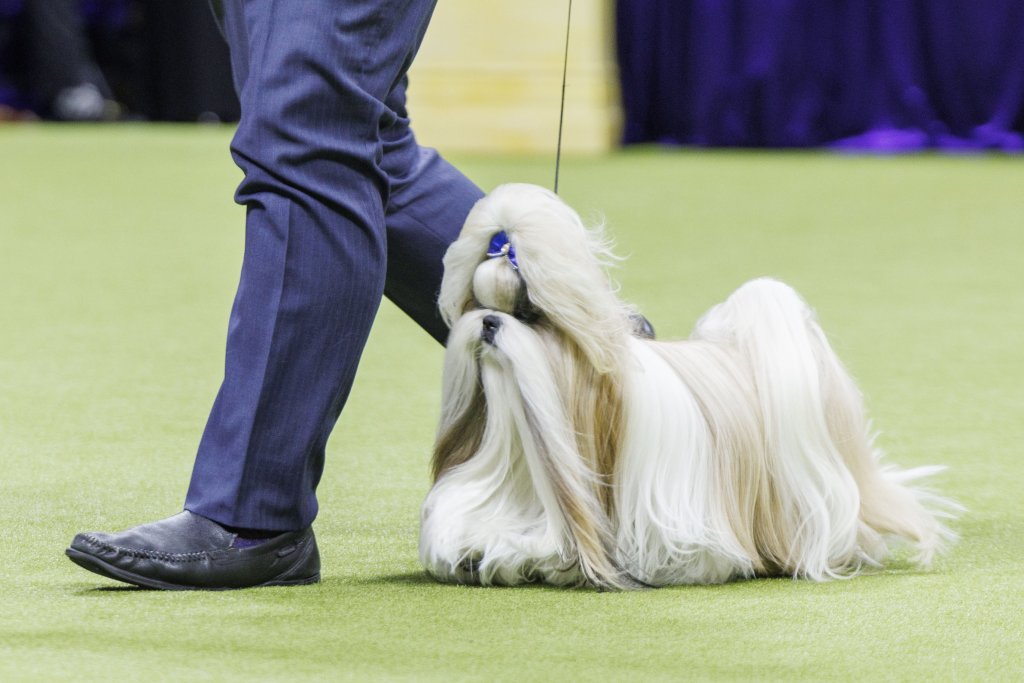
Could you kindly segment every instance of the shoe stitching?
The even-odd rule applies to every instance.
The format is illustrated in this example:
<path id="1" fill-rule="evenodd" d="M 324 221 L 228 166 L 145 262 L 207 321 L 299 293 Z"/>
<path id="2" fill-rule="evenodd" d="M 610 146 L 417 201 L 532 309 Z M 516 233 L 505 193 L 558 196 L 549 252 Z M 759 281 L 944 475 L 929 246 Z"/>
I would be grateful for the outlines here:
<path id="1" fill-rule="evenodd" d="M 169 562 L 183 563 L 200 561 L 208 557 L 209 553 L 205 551 L 189 553 L 170 553 L 154 550 L 127 548 L 106 543 L 91 535 L 85 535 L 84 540 L 90 544 L 104 550 L 113 551 L 120 554 L 141 559 L 154 559 Z"/>
<path id="2" fill-rule="evenodd" d="M 83 538 L 88 543 L 101 549 L 140 559 L 155 559 L 163 561 L 183 563 L 200 561 L 209 557 L 209 551 L 204 551 L 189 553 L 168 553 L 163 551 L 129 548 L 113 545 L 102 541 L 90 534 L 86 534 Z M 299 547 L 303 546 L 306 539 L 298 540 Z"/>

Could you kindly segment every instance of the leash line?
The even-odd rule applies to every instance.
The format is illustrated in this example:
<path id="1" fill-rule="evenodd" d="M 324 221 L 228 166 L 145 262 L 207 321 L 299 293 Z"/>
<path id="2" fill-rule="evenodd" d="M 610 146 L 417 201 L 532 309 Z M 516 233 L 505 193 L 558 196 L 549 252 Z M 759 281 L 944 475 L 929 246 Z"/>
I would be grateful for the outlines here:
<path id="1" fill-rule="evenodd" d="M 565 46 L 561 92 L 561 97 L 556 152 L 554 184 L 553 192 L 558 195 L 560 164 L 564 119 L 567 73 L 567 69 L 572 8 L 572 0 L 569 0 L 566 30 Z"/>

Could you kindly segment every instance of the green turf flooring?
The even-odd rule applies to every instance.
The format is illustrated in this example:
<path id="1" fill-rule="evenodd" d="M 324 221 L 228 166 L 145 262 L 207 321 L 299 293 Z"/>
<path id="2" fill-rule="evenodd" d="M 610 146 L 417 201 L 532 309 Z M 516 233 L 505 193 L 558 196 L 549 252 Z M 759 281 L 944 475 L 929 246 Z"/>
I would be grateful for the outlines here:
<path id="1" fill-rule="evenodd" d="M 817 153 L 633 151 L 563 163 L 561 194 L 587 217 L 606 220 L 627 260 L 616 273 L 624 296 L 640 305 L 664 338 L 685 336 L 699 314 L 748 278 L 768 274 L 795 284 L 813 306 L 865 392 L 882 445 L 899 465 L 948 464 L 935 484 L 970 510 L 956 526 L 963 540 L 929 572 L 898 563 L 881 573 L 829 584 L 774 580 L 618 594 L 542 588 L 484 589 L 436 585 L 423 575 L 416 558 L 418 506 L 427 490 L 428 455 L 438 408 L 441 350 L 390 305 L 383 306 L 350 401 L 330 444 L 317 527 L 324 561 L 323 584 L 309 588 L 173 594 L 125 589 L 73 566 L 62 553 L 76 530 L 115 529 L 173 514 L 181 505 L 196 445 L 219 380 L 227 316 L 240 267 L 243 211 L 230 200 L 239 175 L 227 155 L 228 131 L 219 127 L 0 127 L 0 595 L 0 680 L 426 680 L 613 680 L 1006 681 L 1024 677 L 1024 159 L 999 157 L 854 157 Z M 552 158 L 469 157 L 454 160 L 485 189 L 507 180 L 551 183 Z"/>

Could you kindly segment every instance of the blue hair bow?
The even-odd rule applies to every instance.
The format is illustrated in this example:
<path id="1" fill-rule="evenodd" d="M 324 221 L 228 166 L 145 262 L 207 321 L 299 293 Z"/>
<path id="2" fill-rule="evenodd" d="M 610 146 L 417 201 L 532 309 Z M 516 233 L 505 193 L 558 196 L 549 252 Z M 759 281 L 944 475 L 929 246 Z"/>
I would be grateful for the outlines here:
<path id="1" fill-rule="evenodd" d="M 515 249 L 510 242 L 506 233 L 502 231 L 497 233 L 492 237 L 487 254 L 487 258 L 499 258 L 504 257 L 515 271 L 519 270 Z"/>

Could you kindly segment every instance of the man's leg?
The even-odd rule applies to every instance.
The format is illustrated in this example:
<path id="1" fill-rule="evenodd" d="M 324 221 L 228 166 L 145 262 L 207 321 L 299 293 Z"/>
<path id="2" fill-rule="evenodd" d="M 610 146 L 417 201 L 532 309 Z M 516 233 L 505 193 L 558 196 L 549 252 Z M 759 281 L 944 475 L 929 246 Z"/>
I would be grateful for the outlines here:
<path id="1" fill-rule="evenodd" d="M 388 269 L 385 294 L 439 342 L 445 343 L 448 331 L 437 309 L 437 297 L 443 272 L 442 258 L 449 245 L 456 239 L 471 208 L 483 196 L 481 190 L 432 149 L 419 147 L 410 127 L 405 106 L 405 85 L 404 81 L 392 93 L 388 100 L 389 108 L 397 114 L 394 124 L 381 132 L 385 152 L 382 166 L 388 175 L 390 192 L 386 212 Z"/>
<path id="2" fill-rule="evenodd" d="M 386 246 L 384 204 L 391 182 L 381 165 L 385 155 L 380 131 L 392 130 L 398 117 L 384 102 L 401 81 L 425 29 L 434 0 L 385 0 L 338 3 L 304 0 L 277 2 L 235 0 L 225 3 L 225 21 L 242 102 L 242 119 L 231 149 L 245 176 L 236 198 L 247 207 L 246 246 L 241 279 L 230 321 L 224 380 L 201 443 L 183 514 L 120 534 L 79 535 L 69 551 L 73 559 L 116 578 L 159 587 L 148 576 L 173 586 L 210 585 L 203 566 L 187 567 L 190 555 L 222 552 L 225 538 L 213 529 L 222 527 L 307 534 L 317 509 L 314 491 L 322 471 L 325 442 L 346 398 L 385 283 Z M 128 576 L 96 567 L 98 559 L 108 568 L 135 567 Z M 232 574 L 223 580 L 234 586 L 246 579 Z M 196 552 L 188 551 L 183 534 L 194 539 Z M 289 567 L 288 582 L 303 580 Z M 269 542 L 239 552 L 258 553 Z M 140 580 L 139 553 L 147 557 Z"/>
<path id="3" fill-rule="evenodd" d="M 239 76 L 243 117 L 231 150 L 246 174 L 237 199 L 247 206 L 246 254 L 230 325 L 224 382 L 202 439 L 185 508 L 231 527 L 282 531 L 306 528 L 316 515 L 315 489 L 321 474 L 326 441 L 346 398 L 384 288 L 386 249 L 384 208 L 389 179 L 380 166 L 384 153 L 378 132 L 397 118 L 384 102 L 404 75 L 427 24 L 432 3 L 409 1 L 343 3 L 338 11 L 319 1 L 226 3 L 226 29 L 234 55 L 245 42 L 248 72 Z"/>

